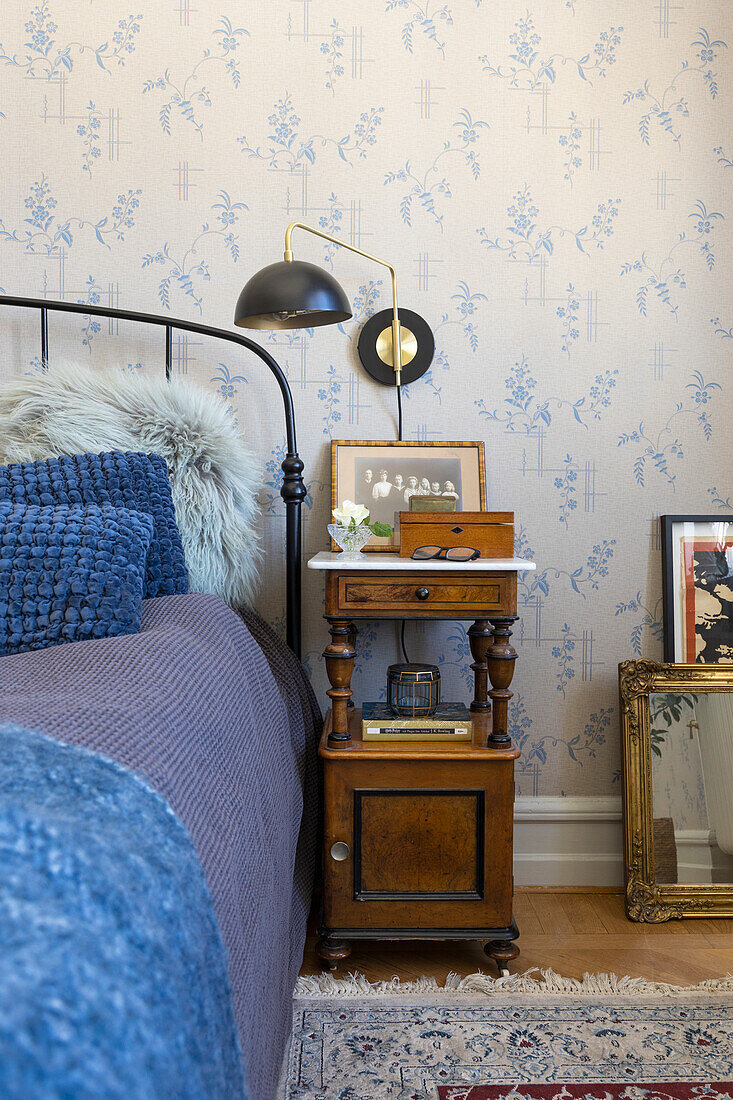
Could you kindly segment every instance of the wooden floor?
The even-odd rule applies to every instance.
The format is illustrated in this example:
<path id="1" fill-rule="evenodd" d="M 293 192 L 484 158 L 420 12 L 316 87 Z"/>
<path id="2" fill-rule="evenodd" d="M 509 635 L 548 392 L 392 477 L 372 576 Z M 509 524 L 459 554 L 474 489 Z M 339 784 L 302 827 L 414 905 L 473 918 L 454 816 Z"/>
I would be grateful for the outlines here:
<path id="1" fill-rule="evenodd" d="M 581 978 L 584 972 L 609 972 L 684 985 L 733 974 L 733 919 L 672 921 L 658 925 L 638 924 L 626 920 L 621 892 L 577 892 L 548 888 L 516 891 L 514 911 L 520 934 L 521 955 L 510 966 L 511 971 L 521 973 L 532 967 L 551 968 L 564 976 Z M 497 973 L 477 942 L 354 942 L 351 957 L 337 969 L 337 976 L 359 971 L 372 981 L 387 980 L 395 976 L 404 982 L 426 974 L 442 982 L 450 971 L 465 975 L 479 970 L 493 974 Z M 314 950 L 316 938 L 314 921 L 310 930 L 301 973 L 307 975 L 321 972 Z"/>

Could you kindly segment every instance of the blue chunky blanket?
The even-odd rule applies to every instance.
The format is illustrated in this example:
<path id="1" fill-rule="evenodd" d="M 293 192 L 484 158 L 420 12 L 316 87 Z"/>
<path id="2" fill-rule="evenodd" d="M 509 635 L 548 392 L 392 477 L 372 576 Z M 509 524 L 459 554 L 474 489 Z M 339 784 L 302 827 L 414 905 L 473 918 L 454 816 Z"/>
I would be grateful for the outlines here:
<path id="1" fill-rule="evenodd" d="M 0 1095 L 6 1100 L 243 1100 L 245 1093 L 224 951 L 204 877 L 187 832 L 162 798 L 131 772 L 93 753 L 14 726 L 0 724 Z"/>

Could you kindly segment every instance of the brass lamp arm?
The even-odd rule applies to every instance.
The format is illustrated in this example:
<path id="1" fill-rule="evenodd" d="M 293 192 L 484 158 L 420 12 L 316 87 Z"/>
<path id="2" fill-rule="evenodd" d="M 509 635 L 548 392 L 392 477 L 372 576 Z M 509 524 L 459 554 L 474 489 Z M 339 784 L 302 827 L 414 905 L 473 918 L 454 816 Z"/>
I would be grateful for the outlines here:
<path id="1" fill-rule="evenodd" d="M 292 263 L 293 255 L 291 247 L 291 240 L 293 229 L 301 229 L 386 267 L 390 273 L 392 290 L 393 306 L 392 332 L 393 362 L 396 379 L 396 385 L 400 386 L 402 365 L 402 354 L 397 294 L 396 272 L 393 266 L 384 260 L 344 241 L 302 222 L 294 221 L 287 226 L 285 233 L 285 243 L 284 260 Z"/>

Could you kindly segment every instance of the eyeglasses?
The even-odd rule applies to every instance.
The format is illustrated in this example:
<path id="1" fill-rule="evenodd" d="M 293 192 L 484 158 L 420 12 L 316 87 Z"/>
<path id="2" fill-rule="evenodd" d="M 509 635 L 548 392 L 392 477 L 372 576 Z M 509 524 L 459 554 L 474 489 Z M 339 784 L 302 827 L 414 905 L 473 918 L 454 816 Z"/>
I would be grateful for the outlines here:
<path id="1" fill-rule="evenodd" d="M 474 560 L 480 557 L 480 551 L 467 547 L 442 547 L 435 545 L 427 545 L 415 549 L 411 556 L 414 560 L 432 560 L 443 559 L 454 562 L 466 562 Z"/>

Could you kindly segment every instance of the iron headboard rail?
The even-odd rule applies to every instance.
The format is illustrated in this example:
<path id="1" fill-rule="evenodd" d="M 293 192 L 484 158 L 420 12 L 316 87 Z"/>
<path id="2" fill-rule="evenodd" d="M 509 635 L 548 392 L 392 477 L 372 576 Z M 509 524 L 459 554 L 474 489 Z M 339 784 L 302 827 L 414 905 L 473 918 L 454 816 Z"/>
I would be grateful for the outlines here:
<path id="1" fill-rule="evenodd" d="M 280 492 L 286 511 L 286 637 L 288 645 L 300 658 L 301 648 L 301 553 L 302 537 L 301 506 L 307 495 L 303 474 L 304 465 L 297 452 L 295 418 L 292 395 L 287 379 L 275 359 L 260 345 L 244 335 L 180 319 L 108 307 L 15 296 L 0 295 L 0 306 L 12 306 L 39 310 L 41 319 L 41 360 L 44 371 L 48 365 L 48 311 L 93 315 L 166 328 L 165 366 L 166 378 L 170 380 L 172 371 L 172 330 L 180 330 L 234 343 L 249 350 L 263 361 L 277 381 L 283 402 L 286 432 L 286 455 L 282 463 L 283 480 Z"/>

